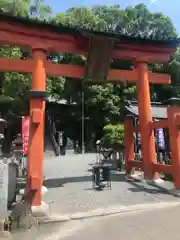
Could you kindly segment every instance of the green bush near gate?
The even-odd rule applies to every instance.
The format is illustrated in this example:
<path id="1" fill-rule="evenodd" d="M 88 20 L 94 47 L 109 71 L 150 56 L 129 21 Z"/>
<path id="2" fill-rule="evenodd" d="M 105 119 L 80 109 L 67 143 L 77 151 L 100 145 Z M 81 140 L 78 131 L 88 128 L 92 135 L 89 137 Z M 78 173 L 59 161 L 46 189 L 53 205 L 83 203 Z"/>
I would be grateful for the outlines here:
<path id="1" fill-rule="evenodd" d="M 124 125 L 120 124 L 116 125 L 107 125 L 103 128 L 104 134 L 103 138 L 102 138 L 104 146 L 108 148 L 113 148 L 113 150 L 118 151 L 120 151 L 124 149 Z"/>
<path id="2" fill-rule="evenodd" d="M 165 181 L 168 181 L 173 182 L 173 176 L 169 174 L 163 174 L 165 175 L 161 178 Z"/>

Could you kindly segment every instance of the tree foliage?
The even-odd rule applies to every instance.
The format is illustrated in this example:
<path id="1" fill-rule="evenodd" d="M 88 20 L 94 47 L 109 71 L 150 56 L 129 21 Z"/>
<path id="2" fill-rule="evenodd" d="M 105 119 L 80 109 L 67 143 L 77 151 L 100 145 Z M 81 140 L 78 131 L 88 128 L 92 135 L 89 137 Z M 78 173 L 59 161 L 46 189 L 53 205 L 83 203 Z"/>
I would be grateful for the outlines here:
<path id="1" fill-rule="evenodd" d="M 45 1 L 43 0 L 33 0 L 35 1 L 27 0 L 0 0 L 0 9 L 1 11 L 9 14 L 14 16 L 31 17 L 37 17 L 40 19 L 46 19 L 51 15 L 52 11 L 51 7 L 49 5 L 45 4 Z"/>
<path id="2" fill-rule="evenodd" d="M 1 114 L 11 117 L 16 115 L 20 116 L 28 113 L 28 92 L 31 86 L 31 75 L 24 74 L 18 73 L 4 73 L 0 72 L 0 98 Z M 44 18 L 48 19 L 51 15 L 51 10 L 50 6 L 45 4 L 44 0 L 37 0 L 33 1 L 27 0 L 0 0 L 0 7 L 1 11 L 2 11 L 15 16 L 18 15 L 25 17 L 29 17 L 31 18 L 35 17 L 40 19 L 40 20 Z M 62 77 L 55 77 L 47 76 L 47 90 L 51 96 L 52 94 L 53 98 L 59 100 L 62 90 L 63 90 L 64 80 Z M 21 59 L 30 56 L 30 53 L 25 49 L 19 47 L 3 46 L 0 50 L 0 57 L 7 58 L 14 58 Z"/>
<path id="3" fill-rule="evenodd" d="M 122 150 L 124 147 L 124 126 L 121 124 L 117 125 L 107 125 L 103 128 L 104 132 L 103 141 L 104 145 L 109 148 L 113 148 L 115 150 Z"/>
<path id="4" fill-rule="evenodd" d="M 121 9 L 120 5 L 105 6 L 107 5 L 96 5 L 91 8 L 81 7 L 76 7 L 70 8 L 66 13 L 60 13 L 55 16 L 56 22 L 77 27 L 103 31 L 113 32 L 158 40 L 163 39 L 163 40 L 177 37 L 177 33 L 170 19 L 161 13 L 151 13 L 144 4 L 139 4 L 134 7 L 128 7 L 125 9 Z M 136 100 L 136 87 L 132 85 L 128 86 L 117 86 L 109 84 L 103 85 L 84 86 L 86 105 L 86 114 L 90 119 L 92 124 L 98 128 L 110 123 L 117 124 L 123 117 L 124 99 Z M 149 66 L 153 72 L 168 72 L 172 74 L 173 82 L 177 82 L 178 78 L 176 68 L 178 64 L 177 60 L 172 59 L 168 66 L 160 63 L 154 63 Z M 157 101 L 172 95 L 172 86 L 151 86 L 151 92 L 152 100 Z M 114 60 L 111 67 L 118 69 L 126 69 L 130 70 L 132 67 L 132 63 L 124 60 Z M 77 100 L 77 95 L 80 97 L 81 95 L 77 93 L 77 86 L 74 92 L 72 86 L 71 91 L 72 96 L 75 94 Z M 81 92 L 81 84 L 79 88 L 79 93 Z M 73 59 L 69 60 L 70 63 Z"/>

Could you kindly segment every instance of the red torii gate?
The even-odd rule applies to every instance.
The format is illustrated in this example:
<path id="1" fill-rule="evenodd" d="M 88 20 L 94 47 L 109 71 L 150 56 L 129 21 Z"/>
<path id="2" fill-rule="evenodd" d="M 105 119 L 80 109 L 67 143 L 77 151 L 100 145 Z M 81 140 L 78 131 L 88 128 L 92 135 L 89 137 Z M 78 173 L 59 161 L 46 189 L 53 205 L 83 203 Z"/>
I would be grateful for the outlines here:
<path id="1" fill-rule="evenodd" d="M 176 189 L 180 190 L 180 130 L 180 98 L 172 98 L 167 100 L 167 119 L 149 122 L 148 126 L 146 128 L 146 133 L 148 137 L 148 133 L 153 132 L 154 129 L 164 128 L 168 129 L 170 138 L 170 145 L 172 161 L 172 165 L 163 164 L 159 164 L 155 161 L 150 161 L 146 170 L 146 166 L 147 162 L 144 159 L 145 153 L 143 152 L 143 162 L 134 160 L 134 139 L 133 132 L 140 132 L 142 137 L 143 135 L 141 131 L 141 124 L 136 125 L 138 126 L 133 126 L 133 118 L 129 115 L 125 120 L 125 143 L 126 147 L 125 151 L 126 167 L 126 173 L 130 175 L 133 171 L 133 168 L 136 167 L 143 169 L 144 173 L 145 179 L 154 180 L 158 178 L 157 172 L 169 174 L 173 175 L 174 183 Z M 147 147 L 144 143 L 142 138 L 142 151 L 143 151 L 143 147 Z M 140 123 L 142 121 L 140 118 Z"/>
<path id="2" fill-rule="evenodd" d="M 32 73 L 32 89 L 30 92 L 30 115 L 31 119 L 30 128 L 30 136 L 28 160 L 28 188 L 33 206 L 40 206 L 42 201 L 43 166 L 44 152 L 44 134 L 45 100 L 47 96 L 46 89 L 46 74 L 50 75 L 86 79 L 102 83 L 109 82 L 121 82 L 136 83 L 139 107 L 140 131 L 142 138 L 143 167 L 146 179 L 153 179 L 157 177 L 158 167 L 154 172 L 152 164 L 156 165 L 156 159 L 154 137 L 152 129 L 152 118 L 150 100 L 149 83 L 158 84 L 170 84 L 170 79 L 169 75 L 163 74 L 155 74 L 148 71 L 148 62 L 161 61 L 168 61 L 170 57 L 176 50 L 179 40 L 157 41 L 136 38 L 115 34 L 88 31 L 76 29 L 60 25 L 55 25 L 28 19 L 17 17 L 12 17 L 4 14 L 0 14 L 0 45 L 16 45 L 32 49 L 32 58 L 24 60 L 0 58 L 0 71 Z M 54 64 L 46 59 L 50 52 L 63 52 L 88 56 L 87 65 L 85 67 L 66 64 Z M 132 168 L 131 160 L 133 159 L 132 154 L 132 138 L 133 128 L 131 120 L 125 120 L 125 134 L 127 169 Z M 109 69 L 111 59 L 129 59 L 133 61 L 136 68 L 132 71 Z"/>

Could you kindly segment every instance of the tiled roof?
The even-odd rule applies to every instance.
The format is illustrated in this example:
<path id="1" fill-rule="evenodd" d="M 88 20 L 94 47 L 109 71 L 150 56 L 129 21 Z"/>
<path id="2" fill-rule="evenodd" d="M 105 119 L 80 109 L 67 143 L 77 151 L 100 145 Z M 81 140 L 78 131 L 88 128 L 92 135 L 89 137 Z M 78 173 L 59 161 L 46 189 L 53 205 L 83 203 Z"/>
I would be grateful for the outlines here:
<path id="1" fill-rule="evenodd" d="M 25 26 L 30 27 L 43 28 L 60 34 L 67 33 L 74 35 L 78 35 L 87 36 L 90 34 L 102 36 L 111 38 L 115 38 L 117 42 L 125 43 L 130 42 L 135 42 L 142 44 L 146 44 L 161 45 L 171 47 L 175 47 L 180 43 L 180 39 L 175 38 L 171 38 L 167 40 L 155 40 L 150 37 L 145 38 L 139 37 L 141 36 L 126 35 L 115 32 L 111 32 L 105 31 L 107 32 L 101 31 L 96 31 L 89 29 L 76 28 L 68 25 L 57 24 L 55 21 L 47 22 L 49 21 L 40 21 L 37 19 L 26 18 L 17 16 L 11 16 L 7 14 L 0 12 L 0 22 L 1 20 L 8 21 L 12 21 Z"/>
<path id="2" fill-rule="evenodd" d="M 161 104 L 153 104 L 152 102 L 152 117 L 155 119 L 167 119 L 167 106 L 165 106 Z M 138 117 L 138 105 L 136 104 L 132 104 L 131 106 L 131 104 L 128 106 L 126 106 L 126 111 L 129 113 L 133 114 L 133 115 Z"/>

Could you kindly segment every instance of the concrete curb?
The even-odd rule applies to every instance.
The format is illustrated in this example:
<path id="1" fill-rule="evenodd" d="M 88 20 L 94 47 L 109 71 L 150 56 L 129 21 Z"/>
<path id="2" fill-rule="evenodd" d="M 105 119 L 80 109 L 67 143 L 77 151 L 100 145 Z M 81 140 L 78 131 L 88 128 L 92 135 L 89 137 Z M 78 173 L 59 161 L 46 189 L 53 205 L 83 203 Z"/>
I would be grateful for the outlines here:
<path id="1" fill-rule="evenodd" d="M 87 212 L 81 212 L 70 215 L 52 216 L 54 215 L 47 217 L 43 217 L 37 218 L 40 224 L 57 223 L 59 222 L 60 223 L 66 222 L 72 220 L 79 220 L 83 219 L 99 217 L 104 216 L 119 214 L 134 212 L 143 211 L 149 211 L 157 209 L 169 208 L 174 207 L 180 205 L 180 202 L 156 202 L 158 203 L 145 204 L 141 204 L 126 206 L 122 205 L 118 206 L 115 206 L 104 208 L 95 209 L 91 211 Z"/>

